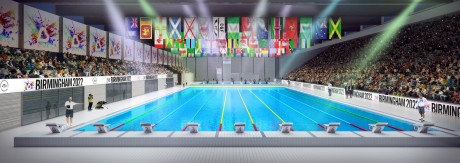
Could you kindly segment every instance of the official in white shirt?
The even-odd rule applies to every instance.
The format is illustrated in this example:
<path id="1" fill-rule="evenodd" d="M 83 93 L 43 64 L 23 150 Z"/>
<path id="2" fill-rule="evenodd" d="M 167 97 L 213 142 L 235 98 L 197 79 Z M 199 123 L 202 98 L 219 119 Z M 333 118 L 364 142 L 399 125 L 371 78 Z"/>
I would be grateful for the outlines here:
<path id="1" fill-rule="evenodd" d="M 79 104 L 81 103 L 76 103 L 72 101 L 72 97 L 69 97 L 68 101 L 65 102 L 66 114 L 66 119 L 67 125 L 71 127 L 72 126 L 73 116 L 73 111 L 74 113 L 73 109 L 74 105 Z"/>
<path id="2" fill-rule="evenodd" d="M 418 97 L 416 106 L 418 110 L 421 117 L 419 120 L 421 120 L 421 122 L 423 122 L 425 117 L 425 108 L 428 107 L 429 107 L 429 103 L 426 98 L 423 97 L 422 94 L 419 94 L 419 99 Z"/>

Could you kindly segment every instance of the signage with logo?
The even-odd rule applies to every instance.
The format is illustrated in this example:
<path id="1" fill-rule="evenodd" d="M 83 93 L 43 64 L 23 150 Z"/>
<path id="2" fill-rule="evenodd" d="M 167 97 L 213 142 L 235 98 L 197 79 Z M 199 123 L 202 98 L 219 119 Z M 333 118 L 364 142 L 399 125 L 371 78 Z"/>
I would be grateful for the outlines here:
<path id="1" fill-rule="evenodd" d="M 1 92 L 5 92 L 8 91 L 9 85 L 7 80 L 2 80 L 0 83 L 0 88 Z"/>

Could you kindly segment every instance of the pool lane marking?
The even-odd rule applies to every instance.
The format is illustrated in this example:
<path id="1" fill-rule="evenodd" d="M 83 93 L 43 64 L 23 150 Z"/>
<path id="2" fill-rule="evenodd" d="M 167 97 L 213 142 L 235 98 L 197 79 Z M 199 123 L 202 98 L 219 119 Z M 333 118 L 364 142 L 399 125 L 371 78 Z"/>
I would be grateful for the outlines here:
<path id="1" fill-rule="evenodd" d="M 204 107 L 205 105 L 206 107 L 207 103 L 213 98 L 208 98 L 208 99 L 200 108 L 195 114 L 189 122 L 191 122 L 195 119 L 199 112 L 201 112 L 201 111 Z M 182 130 L 183 131 L 185 131 L 186 130 L 188 126 L 186 124 Z"/>
<path id="2" fill-rule="evenodd" d="M 281 103 L 285 105 L 289 108 L 293 110 L 301 115 L 306 118 L 315 123 L 322 128 L 323 128 L 325 127 L 321 125 L 321 124 L 309 117 L 299 111 L 295 109 L 289 105 L 283 102 L 270 94 L 266 92 L 263 92 L 266 94 L 275 99 Z"/>
<path id="3" fill-rule="evenodd" d="M 245 102 L 243 98 L 242 97 L 241 93 L 240 92 L 238 88 L 237 91 L 238 89 L 238 93 L 240 97 L 240 99 L 241 99 L 244 106 L 249 117 L 255 131 L 259 131 L 258 130 L 253 120 L 251 115 Z"/>
<path id="4" fill-rule="evenodd" d="M 222 113 L 219 126 L 219 131 L 221 131 L 222 127 L 223 120 L 224 118 L 224 114 L 226 103 L 227 96 L 228 90 L 227 88 L 226 91 L 223 104 L 222 109 Z"/>
<path id="5" fill-rule="evenodd" d="M 178 107 L 167 115 L 165 116 L 159 121 L 152 126 L 156 126 L 161 122 L 174 113 L 179 109 L 189 102 L 196 97 L 201 94 L 205 92 L 204 91 L 202 92 L 201 92 L 195 95 L 191 98 Z"/>
<path id="6" fill-rule="evenodd" d="M 109 130 L 112 131 L 113 131 L 129 123 L 130 123 L 135 120 L 141 117 L 158 109 L 165 105 L 177 100 L 179 97 L 177 96 L 175 97 L 171 99 L 170 99 L 164 103 L 161 104 L 143 113 L 142 114 L 132 118 L 123 123 L 122 123 L 119 125 Z"/>
<path id="7" fill-rule="evenodd" d="M 295 95 L 299 97 L 301 97 L 310 101 L 312 101 L 323 105 L 333 109 L 348 113 L 349 114 L 351 114 L 358 117 L 371 121 L 375 123 L 378 123 L 379 121 L 363 116 L 346 110 L 339 108 L 338 107 L 329 105 L 322 102 L 305 97 L 302 96 L 297 94 L 292 93 L 288 91 L 288 93 Z M 399 131 L 405 131 L 403 130 L 398 128 L 390 125 L 387 126 L 389 127 Z"/>
<path id="8" fill-rule="evenodd" d="M 346 123 L 363 131 L 367 131 L 367 130 L 363 128 L 353 124 L 345 120 L 331 114 L 315 108 L 309 105 L 298 100 L 288 96 L 281 93 L 277 92 L 279 94 L 296 101 L 315 110 L 319 111 L 325 114 L 333 117 L 342 121 Z M 323 128 L 325 127 L 322 125 L 318 125 Z"/>
<path id="9" fill-rule="evenodd" d="M 275 113 L 277 112 L 275 112 L 266 104 L 256 95 L 250 90 L 249 90 L 260 102 L 274 114 L 282 123 L 286 123 L 285 122 L 278 114 Z"/>

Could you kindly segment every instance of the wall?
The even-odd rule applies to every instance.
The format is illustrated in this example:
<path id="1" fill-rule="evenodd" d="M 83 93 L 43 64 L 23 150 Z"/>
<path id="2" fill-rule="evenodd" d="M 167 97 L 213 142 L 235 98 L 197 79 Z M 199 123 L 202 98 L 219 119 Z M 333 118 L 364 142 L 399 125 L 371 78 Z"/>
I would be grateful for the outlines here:
<path id="1" fill-rule="evenodd" d="M 93 105 L 92 107 L 94 108 L 97 102 L 100 101 L 107 101 L 106 96 L 106 86 L 104 85 L 94 85 L 90 86 L 85 86 L 84 89 L 85 93 L 84 94 L 84 109 L 87 109 L 88 105 L 88 95 L 91 94 L 93 95 Z"/>
<path id="2" fill-rule="evenodd" d="M 133 81 L 132 84 L 132 97 L 133 97 L 145 94 L 145 80 L 141 80 L 143 81 Z"/>
<path id="3" fill-rule="evenodd" d="M 17 127 L 21 125 L 21 93 L 10 93 L 6 94 L 0 94 L 0 104 L 1 102 L 0 109 L 0 131 L 14 127 Z"/>
<path id="4" fill-rule="evenodd" d="M 166 82 L 166 78 L 162 78 L 158 79 L 158 90 L 160 90 L 165 89 L 167 85 Z"/>
<path id="5" fill-rule="evenodd" d="M 181 74 L 182 78 L 182 82 L 187 82 L 189 84 L 193 82 L 194 82 L 195 78 L 195 74 L 194 74 L 190 72 L 188 73 L 183 73 Z"/>
<path id="6" fill-rule="evenodd" d="M 208 65 L 207 58 L 209 57 L 202 57 L 200 58 L 195 58 L 196 62 L 196 66 L 195 71 L 196 72 L 195 79 L 199 81 L 203 81 L 209 78 L 207 77 L 208 73 L 208 68 L 207 63 Z"/>
<path id="7" fill-rule="evenodd" d="M 127 82 L 123 83 L 107 84 L 106 85 L 106 90 L 107 102 L 110 103 L 119 101 L 133 97 L 132 96 L 132 87 L 131 82 Z"/>
<path id="8" fill-rule="evenodd" d="M 369 28 L 362 31 L 350 34 L 346 36 L 341 39 L 337 39 L 326 41 L 321 44 L 315 45 L 308 49 L 302 49 L 297 51 L 290 55 L 286 55 L 280 58 L 280 66 L 278 77 L 283 77 L 293 70 L 297 68 L 315 56 L 319 53 L 323 51 L 328 47 L 332 45 L 340 43 L 358 38 L 370 35 L 383 31 L 391 22 L 391 20 L 385 24 Z M 415 23 L 426 20 L 460 11 L 460 0 L 455 2 L 449 3 L 432 9 L 411 15 L 404 25 Z"/>

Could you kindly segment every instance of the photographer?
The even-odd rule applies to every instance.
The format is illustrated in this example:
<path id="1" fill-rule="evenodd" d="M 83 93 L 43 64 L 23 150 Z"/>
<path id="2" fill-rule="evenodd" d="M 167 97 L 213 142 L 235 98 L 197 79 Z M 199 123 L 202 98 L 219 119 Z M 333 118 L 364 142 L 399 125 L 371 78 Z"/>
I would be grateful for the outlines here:
<path id="1" fill-rule="evenodd" d="M 89 94 L 88 99 L 89 104 L 88 105 L 88 111 L 92 111 L 93 99 L 94 98 L 92 94 Z"/>

